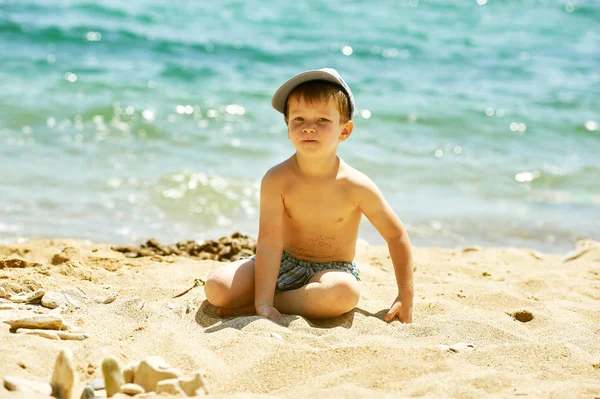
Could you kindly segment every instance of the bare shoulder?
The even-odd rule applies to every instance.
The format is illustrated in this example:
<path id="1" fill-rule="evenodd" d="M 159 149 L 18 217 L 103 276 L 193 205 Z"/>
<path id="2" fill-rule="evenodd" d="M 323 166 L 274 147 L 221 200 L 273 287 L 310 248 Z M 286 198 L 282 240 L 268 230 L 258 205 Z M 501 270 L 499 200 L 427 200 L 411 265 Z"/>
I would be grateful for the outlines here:
<path id="1" fill-rule="evenodd" d="M 291 163 L 291 158 L 288 159 L 270 168 L 265 174 L 262 180 L 262 184 L 275 185 L 283 186 L 286 181 L 290 178 L 292 174 Z"/>
<path id="2" fill-rule="evenodd" d="M 362 195 L 379 191 L 377 187 L 373 181 L 364 173 L 358 170 L 346 163 L 342 161 L 341 164 L 342 176 L 347 185 L 349 191 L 356 195 Z"/>

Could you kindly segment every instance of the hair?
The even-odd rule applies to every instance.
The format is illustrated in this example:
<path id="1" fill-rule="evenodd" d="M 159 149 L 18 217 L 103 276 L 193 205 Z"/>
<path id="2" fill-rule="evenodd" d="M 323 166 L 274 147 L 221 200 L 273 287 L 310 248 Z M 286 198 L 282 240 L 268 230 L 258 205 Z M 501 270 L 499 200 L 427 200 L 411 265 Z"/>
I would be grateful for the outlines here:
<path id="1" fill-rule="evenodd" d="M 286 100 L 284 111 L 284 115 L 286 123 L 288 122 L 288 107 L 290 98 L 302 99 L 311 104 L 323 101 L 328 101 L 329 99 L 333 99 L 340 114 L 341 123 L 346 123 L 351 119 L 350 112 L 350 106 L 348 96 L 342 87 L 336 84 L 326 81 L 318 80 L 314 80 L 302 84 L 293 89 Z"/>

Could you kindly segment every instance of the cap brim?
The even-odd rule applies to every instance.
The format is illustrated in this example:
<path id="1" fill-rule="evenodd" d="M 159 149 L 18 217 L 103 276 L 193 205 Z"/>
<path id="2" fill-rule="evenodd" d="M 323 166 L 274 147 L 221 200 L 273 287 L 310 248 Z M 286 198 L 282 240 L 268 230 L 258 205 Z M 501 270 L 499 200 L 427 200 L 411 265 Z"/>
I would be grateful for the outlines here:
<path id="1" fill-rule="evenodd" d="M 283 114 L 285 109 L 287 100 L 293 89 L 302 84 L 310 81 L 319 80 L 328 81 L 341 86 L 346 91 L 341 82 L 329 73 L 321 70 L 311 70 L 299 74 L 290 79 L 281 86 L 275 93 L 272 98 L 272 104 L 273 108 Z"/>

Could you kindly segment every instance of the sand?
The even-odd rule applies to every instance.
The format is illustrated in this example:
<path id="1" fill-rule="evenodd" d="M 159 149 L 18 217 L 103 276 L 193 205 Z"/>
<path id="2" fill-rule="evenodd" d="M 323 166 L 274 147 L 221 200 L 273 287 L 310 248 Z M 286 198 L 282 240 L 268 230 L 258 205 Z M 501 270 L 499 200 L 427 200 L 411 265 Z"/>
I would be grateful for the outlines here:
<path id="1" fill-rule="evenodd" d="M 386 249 L 359 242 L 357 259 L 362 275 L 362 297 L 355 311 L 329 321 L 313 322 L 297 316 L 285 315 L 285 327 L 255 316 L 221 319 L 207 302 L 200 286 L 177 298 L 172 297 L 192 286 L 195 278 L 204 278 L 223 263 L 176 255 L 133 258 L 112 250 L 110 245 L 71 240 L 48 240 L 0 245 L 0 285 L 10 292 L 39 289 L 67 291 L 78 305 L 52 310 L 36 305 L 17 305 L 20 310 L 0 310 L 0 321 L 41 312 L 59 315 L 90 336 L 84 341 L 63 341 L 11 333 L 7 324 L 0 324 L 0 378 L 8 375 L 49 382 L 56 357 L 63 347 L 72 350 L 79 377 L 74 397 L 78 398 L 87 381 L 101 376 L 101 361 L 110 354 L 123 365 L 156 354 L 186 374 L 203 368 L 212 395 L 216 397 L 296 397 L 369 398 L 401 397 L 450 398 L 520 397 L 547 398 L 600 398 L 600 242 L 579 241 L 575 258 L 514 248 L 415 249 L 415 295 L 414 322 L 409 325 L 382 320 L 396 293 L 393 268 Z M 0 397 L 23 398 L 36 395 L 8 392 L 0 383 Z M 109 304 L 97 303 L 111 292 L 119 293 L 115 301 Z M 60 250 L 69 255 L 55 266 L 52 260 Z"/>

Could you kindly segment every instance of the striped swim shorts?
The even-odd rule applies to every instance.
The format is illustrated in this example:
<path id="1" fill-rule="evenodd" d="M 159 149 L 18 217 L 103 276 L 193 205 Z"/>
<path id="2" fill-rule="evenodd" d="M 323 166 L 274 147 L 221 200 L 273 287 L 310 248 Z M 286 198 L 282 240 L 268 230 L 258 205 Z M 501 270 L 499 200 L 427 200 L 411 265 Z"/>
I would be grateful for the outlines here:
<path id="1" fill-rule="evenodd" d="M 355 262 L 350 263 L 342 261 L 325 262 L 321 263 L 297 259 L 283 250 L 280 266 L 280 268 L 276 284 L 276 292 L 293 290 L 301 287 L 307 284 L 312 277 L 319 272 L 326 270 L 339 270 L 347 272 L 351 274 L 360 282 L 360 272 Z M 250 258 L 255 261 L 255 255 Z"/>

